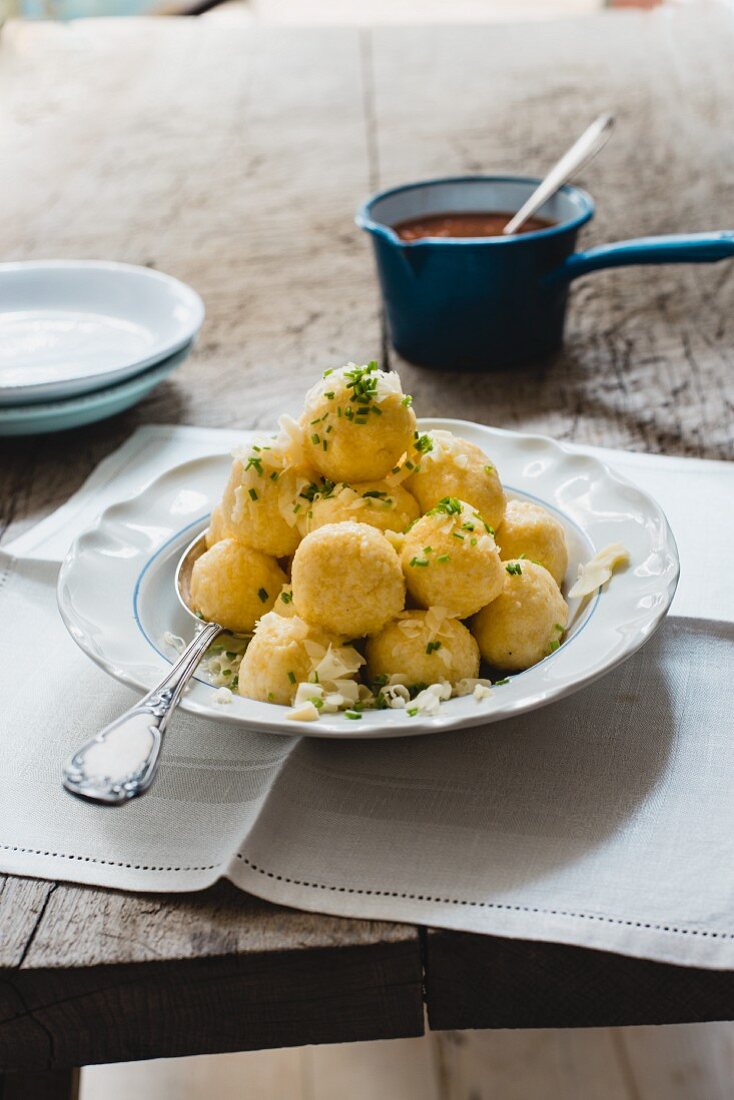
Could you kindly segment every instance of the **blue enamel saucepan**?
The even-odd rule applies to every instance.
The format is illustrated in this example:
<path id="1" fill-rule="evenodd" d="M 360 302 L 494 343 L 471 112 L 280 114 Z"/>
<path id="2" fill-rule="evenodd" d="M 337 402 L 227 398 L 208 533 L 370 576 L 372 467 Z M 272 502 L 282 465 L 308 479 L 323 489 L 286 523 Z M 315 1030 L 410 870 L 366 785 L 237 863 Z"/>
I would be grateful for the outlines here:
<path id="1" fill-rule="evenodd" d="M 537 213 L 554 224 L 546 228 L 509 237 L 427 237 L 411 241 L 402 240 L 392 227 L 412 219 L 437 214 L 486 211 L 512 213 L 518 210 L 540 182 L 528 177 L 492 176 L 449 178 L 410 184 L 374 195 L 358 210 L 356 224 L 371 234 L 391 341 L 398 352 L 411 362 L 438 369 L 491 370 L 540 360 L 559 350 L 562 340 L 569 286 L 572 279 L 600 269 L 622 265 L 714 262 L 734 255 L 734 231 L 640 238 L 575 252 L 578 232 L 595 214 L 593 198 L 576 186 L 564 185 Z"/>

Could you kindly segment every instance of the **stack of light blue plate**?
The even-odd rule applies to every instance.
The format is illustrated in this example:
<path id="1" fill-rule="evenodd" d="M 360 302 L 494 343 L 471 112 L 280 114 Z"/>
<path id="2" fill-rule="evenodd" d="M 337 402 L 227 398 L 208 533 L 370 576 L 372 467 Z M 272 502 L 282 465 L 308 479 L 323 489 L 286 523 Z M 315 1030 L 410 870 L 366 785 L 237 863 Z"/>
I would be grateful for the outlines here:
<path id="1" fill-rule="evenodd" d="M 187 358 L 204 318 L 204 304 L 193 290 L 172 277 L 149 269 L 124 264 L 92 261 L 45 261 L 0 264 L 0 436 L 30 435 L 81 426 L 109 417 L 134 405 Z"/>

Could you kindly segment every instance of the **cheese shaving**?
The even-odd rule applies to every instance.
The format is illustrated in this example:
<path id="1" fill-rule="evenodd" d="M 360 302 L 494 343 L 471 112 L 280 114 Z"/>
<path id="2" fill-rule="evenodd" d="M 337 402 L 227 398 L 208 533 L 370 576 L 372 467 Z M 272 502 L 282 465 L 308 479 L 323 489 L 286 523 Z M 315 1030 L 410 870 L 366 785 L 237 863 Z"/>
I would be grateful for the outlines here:
<path id="1" fill-rule="evenodd" d="M 615 569 L 628 564 L 630 559 L 629 551 L 621 543 L 614 543 L 602 549 L 587 563 L 579 565 L 578 577 L 568 594 L 569 598 L 585 597 L 596 591 L 610 579 Z"/>
<path id="2" fill-rule="evenodd" d="M 461 679 L 454 684 L 452 691 L 453 697 L 460 697 L 473 694 L 477 698 L 487 698 L 491 692 L 491 683 L 490 679 L 465 677 Z"/>
<path id="3" fill-rule="evenodd" d="M 300 721 L 313 721 L 318 720 L 319 715 L 319 711 L 312 702 L 308 701 L 299 706 L 295 707 L 286 714 L 287 720 Z"/>
<path id="4" fill-rule="evenodd" d="M 452 689 L 450 683 L 445 681 L 430 685 L 416 696 L 412 703 L 411 710 L 415 710 L 419 714 L 433 716 L 439 712 L 441 702 L 451 697 Z"/>
<path id="5" fill-rule="evenodd" d="M 383 688 L 381 692 L 381 696 L 389 709 L 405 709 L 410 700 L 410 691 L 402 684 L 394 684 Z"/>
<path id="6" fill-rule="evenodd" d="M 389 529 L 384 532 L 385 536 L 399 555 L 401 553 L 404 545 L 405 537 L 404 533 L 397 532 Z"/>
<path id="7" fill-rule="evenodd" d="M 428 608 L 425 617 L 425 624 L 431 634 L 431 641 L 440 632 L 444 623 L 447 618 L 451 618 L 450 614 L 446 608 L 437 605 Z"/>
<path id="8" fill-rule="evenodd" d="M 395 488 L 412 475 L 416 471 L 407 466 L 408 456 L 405 452 L 400 458 L 393 469 L 384 479 L 387 485 L 391 488 Z"/>

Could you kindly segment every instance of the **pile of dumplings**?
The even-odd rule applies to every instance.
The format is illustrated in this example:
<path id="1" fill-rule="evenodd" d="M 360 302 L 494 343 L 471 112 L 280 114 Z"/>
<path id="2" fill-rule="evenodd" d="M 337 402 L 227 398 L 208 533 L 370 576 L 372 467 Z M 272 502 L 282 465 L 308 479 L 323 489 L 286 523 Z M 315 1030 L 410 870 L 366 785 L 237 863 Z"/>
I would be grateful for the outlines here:
<path id="1" fill-rule="evenodd" d="M 375 362 L 328 371 L 307 394 L 299 421 L 282 416 L 279 435 L 264 437 L 236 452 L 223 497 L 212 513 L 205 551 L 193 566 L 190 598 L 200 616 L 250 638 L 229 685 L 250 699 L 293 707 L 290 717 L 307 720 L 338 711 L 359 719 L 366 708 L 396 707 L 410 714 L 435 713 L 442 700 L 459 693 L 488 697 L 491 680 L 479 677 L 481 660 L 502 674 L 524 670 L 559 648 L 568 622 L 568 607 L 560 590 L 569 562 L 563 526 L 550 512 L 531 502 L 506 499 L 497 469 L 481 448 L 446 431 L 419 431 L 412 403 L 395 373 L 381 371 Z"/>

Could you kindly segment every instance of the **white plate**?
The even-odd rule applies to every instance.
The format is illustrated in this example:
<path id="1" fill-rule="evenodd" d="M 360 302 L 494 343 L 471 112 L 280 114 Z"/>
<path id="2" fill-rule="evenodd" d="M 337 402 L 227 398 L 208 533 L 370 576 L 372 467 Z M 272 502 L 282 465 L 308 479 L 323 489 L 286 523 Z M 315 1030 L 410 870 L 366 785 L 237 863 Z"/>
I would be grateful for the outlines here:
<path id="1" fill-rule="evenodd" d="M 538 708 L 572 693 L 607 672 L 638 649 L 652 634 L 671 605 L 680 568 L 675 542 L 662 510 L 650 497 L 592 457 L 580 455 L 547 438 L 504 431 L 454 420 L 421 420 L 422 429 L 446 428 L 482 447 L 496 466 L 509 494 L 537 501 L 554 511 L 564 523 L 571 553 L 567 582 L 574 580 L 578 564 L 612 542 L 622 542 L 631 553 L 631 566 L 615 575 L 605 590 L 591 599 L 559 649 L 528 671 L 512 676 L 508 684 L 494 688 L 491 698 L 479 703 L 472 697 L 453 699 L 443 704 L 437 717 L 412 717 L 398 710 L 365 711 L 360 722 L 329 714 L 312 723 L 286 720 L 287 708 L 237 697 L 229 704 L 214 703 L 214 688 L 197 678 L 181 704 L 191 712 L 279 734 L 340 738 L 378 738 L 413 735 L 492 722 Z M 175 565 L 184 547 L 206 524 L 211 507 L 219 498 L 232 460 L 225 454 L 186 462 L 160 477 L 137 495 L 106 510 L 93 529 L 78 537 L 61 568 L 58 586 L 59 610 L 73 638 L 94 661 L 126 684 L 146 691 L 155 685 L 175 656 L 162 641 L 166 630 L 190 638 L 193 624 L 177 604 L 173 583 Z"/>
<path id="2" fill-rule="evenodd" d="M 204 319 L 204 305 L 194 290 L 170 276 L 146 268 L 116 263 L 89 261 L 46 261 L 0 264 L 0 406 L 64 398 L 108 386 L 176 353 L 194 338 Z"/>

